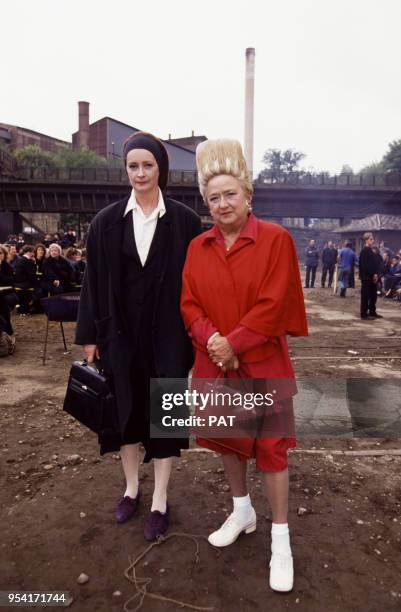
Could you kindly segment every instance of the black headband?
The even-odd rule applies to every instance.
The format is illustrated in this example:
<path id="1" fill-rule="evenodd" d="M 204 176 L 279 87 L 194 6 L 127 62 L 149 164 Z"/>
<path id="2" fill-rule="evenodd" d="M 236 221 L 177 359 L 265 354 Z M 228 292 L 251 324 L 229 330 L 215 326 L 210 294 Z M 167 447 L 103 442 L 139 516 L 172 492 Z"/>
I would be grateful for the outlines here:
<path id="1" fill-rule="evenodd" d="M 158 183 L 160 188 L 163 189 L 167 186 L 169 166 L 169 162 L 167 152 L 163 144 L 152 138 L 146 135 L 142 135 L 134 136 L 124 143 L 123 151 L 124 161 L 126 161 L 129 151 L 136 149 L 144 149 L 152 153 L 156 161 L 159 168 L 159 178 Z"/>

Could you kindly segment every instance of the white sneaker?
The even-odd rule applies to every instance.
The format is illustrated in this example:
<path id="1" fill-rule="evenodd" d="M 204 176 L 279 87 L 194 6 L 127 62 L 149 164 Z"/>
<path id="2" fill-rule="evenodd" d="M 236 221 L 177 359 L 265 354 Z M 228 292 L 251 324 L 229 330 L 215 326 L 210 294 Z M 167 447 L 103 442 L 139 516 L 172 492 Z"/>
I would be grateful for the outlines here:
<path id="1" fill-rule="evenodd" d="M 288 592 L 292 590 L 294 578 L 293 561 L 292 555 L 277 553 L 272 553 L 270 564 L 270 577 L 269 582 L 271 590 L 282 592 Z"/>
<path id="2" fill-rule="evenodd" d="M 246 522 L 241 522 L 234 513 L 230 514 L 226 520 L 220 528 L 211 534 L 208 538 L 209 543 L 217 547 L 223 547 L 232 544 L 242 532 L 249 534 L 256 530 L 256 514 L 254 509 L 252 506 L 251 519 Z"/>

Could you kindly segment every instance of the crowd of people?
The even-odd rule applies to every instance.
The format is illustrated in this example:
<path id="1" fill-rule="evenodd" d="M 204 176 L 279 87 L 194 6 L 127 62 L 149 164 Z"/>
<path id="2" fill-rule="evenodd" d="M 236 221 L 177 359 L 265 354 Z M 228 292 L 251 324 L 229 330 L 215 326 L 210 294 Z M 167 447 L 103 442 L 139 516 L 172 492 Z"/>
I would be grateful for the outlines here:
<path id="1" fill-rule="evenodd" d="M 46 234 L 41 242 L 36 244 L 27 244 L 22 235 L 11 235 L 3 245 L 0 244 L 0 334 L 3 341 L 0 347 L 0 353 L 8 348 L 9 353 L 13 352 L 15 345 L 15 341 L 13 329 L 11 322 L 11 312 L 15 309 L 20 315 L 25 316 L 42 312 L 41 299 L 62 293 L 79 291 L 82 284 L 85 267 L 82 250 L 76 247 L 76 233 L 74 229 L 69 229 L 61 239 L 59 234 L 52 235 Z"/>
<path id="2" fill-rule="evenodd" d="M 70 227 L 65 232 L 57 232 L 53 234 L 49 233 L 45 233 L 42 238 L 41 242 L 47 249 L 53 243 L 60 245 L 62 249 L 67 249 L 70 247 L 75 247 L 79 246 L 81 242 L 78 237 L 78 233 L 75 229 Z M 16 252 L 19 253 L 22 248 L 26 245 L 26 242 L 23 234 L 10 234 L 5 244 L 6 246 L 15 247 Z"/>
<path id="3" fill-rule="evenodd" d="M 375 308 L 367 303 L 380 296 L 389 299 L 401 301 L 401 249 L 397 252 L 393 252 L 382 244 L 377 247 L 372 233 L 368 232 L 363 235 L 364 245 L 358 258 L 351 241 L 347 241 L 341 246 L 329 241 L 325 243 L 321 253 L 317 247 L 314 240 L 310 240 L 305 252 L 305 288 L 314 288 L 320 260 L 322 264 L 321 281 L 321 287 L 325 289 L 327 280 L 327 288 L 332 287 L 338 266 L 338 285 L 340 289 L 340 297 L 345 299 L 348 288 L 355 288 L 355 268 L 358 267 L 361 284 L 361 318 L 379 318 L 380 315 L 375 314 Z"/>

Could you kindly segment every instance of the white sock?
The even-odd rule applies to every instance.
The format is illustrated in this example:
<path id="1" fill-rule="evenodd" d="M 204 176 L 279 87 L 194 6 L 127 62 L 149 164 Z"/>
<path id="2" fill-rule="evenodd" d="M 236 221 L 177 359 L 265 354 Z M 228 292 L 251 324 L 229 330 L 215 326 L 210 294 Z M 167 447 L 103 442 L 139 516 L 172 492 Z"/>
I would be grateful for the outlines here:
<path id="1" fill-rule="evenodd" d="M 138 492 L 139 485 L 138 481 L 134 481 L 130 480 L 130 481 L 127 485 L 126 492 L 125 490 L 124 496 L 129 496 L 130 498 L 134 498 L 137 496 Z"/>
<path id="2" fill-rule="evenodd" d="M 271 538 L 271 548 L 272 552 L 278 553 L 286 555 L 292 555 L 291 550 L 289 532 L 288 523 L 280 524 L 272 523 Z"/>
<path id="3" fill-rule="evenodd" d="M 249 494 L 245 496 L 239 497 L 233 497 L 233 504 L 234 508 L 233 512 L 239 520 L 245 522 L 251 519 L 252 511 L 252 506 Z"/>

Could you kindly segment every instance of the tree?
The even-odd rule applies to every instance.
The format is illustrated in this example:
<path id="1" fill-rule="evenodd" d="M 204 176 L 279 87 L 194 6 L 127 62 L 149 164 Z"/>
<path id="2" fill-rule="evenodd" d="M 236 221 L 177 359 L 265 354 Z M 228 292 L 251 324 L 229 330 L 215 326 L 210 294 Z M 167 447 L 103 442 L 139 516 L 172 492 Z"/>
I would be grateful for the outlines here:
<path id="1" fill-rule="evenodd" d="M 340 174 L 353 175 L 354 173 L 354 172 L 351 166 L 347 164 L 344 164 L 341 169 L 340 172 Z"/>
<path id="2" fill-rule="evenodd" d="M 262 160 L 266 164 L 266 168 L 261 171 L 259 178 L 268 178 L 276 182 L 282 180 L 282 175 L 285 173 L 290 173 L 299 169 L 298 166 L 301 160 L 306 157 L 304 153 L 296 151 L 292 149 L 283 150 L 277 149 L 268 149 L 265 153 Z"/>
<path id="3" fill-rule="evenodd" d="M 360 174 L 372 175 L 379 174 L 383 174 L 386 172 L 386 168 L 384 163 L 383 160 L 379 162 L 374 162 L 365 166 L 360 169 Z"/>
<path id="4" fill-rule="evenodd" d="M 107 160 L 103 157 L 100 156 L 86 147 L 82 147 L 76 151 L 67 146 L 62 146 L 54 156 L 55 166 L 69 168 L 98 168 L 107 166 Z"/>
<path id="5" fill-rule="evenodd" d="M 401 172 L 401 139 L 395 140 L 389 144 L 389 148 L 388 152 L 384 156 L 382 162 L 383 162 L 387 171 Z"/>
<path id="6" fill-rule="evenodd" d="M 54 156 L 49 152 L 42 150 L 39 146 L 35 145 L 28 145 L 24 147 L 13 151 L 13 156 L 17 161 L 19 165 L 35 168 L 45 167 L 49 168 L 55 166 Z"/>

